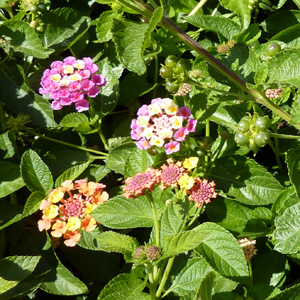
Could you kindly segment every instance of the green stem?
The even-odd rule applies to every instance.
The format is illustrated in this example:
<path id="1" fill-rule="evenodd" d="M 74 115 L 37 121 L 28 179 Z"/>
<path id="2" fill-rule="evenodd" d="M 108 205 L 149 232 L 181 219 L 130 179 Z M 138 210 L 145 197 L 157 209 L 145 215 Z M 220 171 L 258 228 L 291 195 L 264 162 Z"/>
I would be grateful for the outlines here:
<path id="1" fill-rule="evenodd" d="M 5 21 L 9 20 L 0 12 L 0 17 Z"/>
<path id="2" fill-rule="evenodd" d="M 290 139 L 300 139 L 300 136 L 290 135 L 285 134 L 269 133 L 270 136 L 275 138 Z"/>
<path id="3" fill-rule="evenodd" d="M 208 0 L 201 0 L 189 14 L 188 16 L 190 16 L 196 14 L 204 5 Z"/>
<path id="4" fill-rule="evenodd" d="M 6 129 L 7 128 L 6 123 L 6 119 L 3 107 L 2 102 L 0 102 L 0 120 L 1 132 L 4 132 Z"/>
<path id="5" fill-rule="evenodd" d="M 98 131 L 100 138 L 105 148 L 107 148 L 107 141 L 101 129 L 101 126 L 102 120 L 103 119 L 99 120 L 99 123 L 100 127 Z"/>
<path id="6" fill-rule="evenodd" d="M 52 138 L 42 135 L 34 131 L 26 129 L 27 134 L 28 133 L 39 137 L 50 141 L 64 145 L 81 150 L 97 154 L 102 155 L 103 155 L 102 159 L 107 159 L 107 158 L 109 154 L 104 152 L 99 151 L 87 148 L 72 144 L 62 141 Z"/>
<path id="7" fill-rule="evenodd" d="M 146 194 L 146 195 L 152 209 L 154 222 L 155 238 L 155 243 L 159 248 L 160 244 L 160 239 L 159 228 L 159 224 L 156 210 L 154 202 L 151 194 L 147 193 Z"/>
<path id="8" fill-rule="evenodd" d="M 215 88 L 212 86 L 210 86 L 204 85 L 191 79 L 189 79 L 188 82 L 189 83 L 193 85 L 202 89 L 211 90 L 218 92 L 224 95 L 227 95 L 234 96 L 238 99 L 235 100 L 245 100 L 252 101 L 255 99 L 252 97 L 248 96 L 244 94 L 236 93 L 222 90 Z"/>
<path id="9" fill-rule="evenodd" d="M 203 203 L 199 208 L 198 206 L 196 213 L 195 212 L 194 216 L 187 226 L 185 226 L 185 229 L 188 229 L 195 221 L 199 216 L 201 212 L 203 205 Z"/>
<path id="10" fill-rule="evenodd" d="M 249 277 L 250 287 L 254 286 L 253 285 L 253 274 L 252 267 L 251 258 L 248 262 L 249 273 Z"/>
<path id="11" fill-rule="evenodd" d="M 175 259 L 175 256 L 174 256 L 169 259 L 166 267 L 164 271 L 163 276 L 160 283 L 156 293 L 156 297 L 159 298 L 161 297 L 162 292 L 164 288 L 168 278 Z M 167 293 L 166 293 L 162 296 L 164 297 Z"/>

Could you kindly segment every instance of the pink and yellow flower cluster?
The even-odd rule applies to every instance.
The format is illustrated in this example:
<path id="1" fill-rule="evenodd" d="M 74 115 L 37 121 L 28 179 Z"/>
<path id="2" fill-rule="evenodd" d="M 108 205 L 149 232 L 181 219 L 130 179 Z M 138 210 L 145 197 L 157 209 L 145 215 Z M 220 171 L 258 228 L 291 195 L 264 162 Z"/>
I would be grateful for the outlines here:
<path id="1" fill-rule="evenodd" d="M 150 105 L 144 105 L 137 111 L 137 119 L 133 119 L 131 125 L 131 138 L 137 141 L 136 146 L 143 150 L 150 148 L 152 146 L 164 147 L 167 154 L 171 154 L 180 150 L 180 142 L 184 141 L 186 137 L 190 132 L 194 132 L 197 124 L 197 120 L 190 118 L 191 114 L 191 110 L 186 106 L 182 107 L 178 107 L 171 98 L 157 98 L 152 100 Z"/>
<path id="2" fill-rule="evenodd" d="M 60 187 L 53 190 L 49 193 L 47 198 L 42 201 L 40 208 L 43 214 L 41 220 L 38 221 L 38 227 L 40 231 L 52 229 L 51 233 L 52 237 L 59 238 L 63 236 L 65 245 L 72 247 L 80 240 L 81 236 L 80 229 L 84 231 L 91 231 L 95 229 L 97 225 L 96 220 L 89 214 L 99 205 L 110 198 L 106 191 L 104 191 L 105 185 L 93 182 L 87 182 L 84 180 L 78 180 L 74 182 L 70 180 L 66 180 Z"/>
<path id="3" fill-rule="evenodd" d="M 159 169 L 147 168 L 145 172 L 139 172 L 133 177 L 128 177 L 125 181 L 125 186 L 123 187 L 124 195 L 127 199 L 138 197 L 152 191 L 157 185 L 163 190 L 169 187 L 185 189 L 187 194 L 189 195 L 189 201 L 194 201 L 196 207 L 200 207 L 205 203 L 210 203 L 212 198 L 216 198 L 218 194 L 214 190 L 215 185 L 214 181 L 210 182 L 206 179 L 194 178 L 188 174 L 193 169 L 197 167 L 198 161 L 198 157 L 191 157 L 186 159 L 183 163 L 179 161 L 175 163 L 172 158 L 168 159 L 166 164 L 162 165 Z"/>
<path id="4" fill-rule="evenodd" d="M 88 57 L 85 57 L 81 59 L 77 59 L 73 56 L 69 56 L 62 61 L 55 61 L 51 63 L 51 68 L 44 71 L 41 81 L 41 87 L 38 92 L 43 95 L 49 94 L 49 97 L 53 100 L 51 106 L 53 110 L 60 110 L 64 106 L 69 106 L 75 103 L 75 107 L 78 112 L 82 112 L 89 109 L 89 102 L 84 96 L 95 98 L 100 92 L 99 88 L 106 85 L 106 78 L 101 74 L 95 74 L 98 70 L 98 66 L 94 64 L 92 59 Z"/>

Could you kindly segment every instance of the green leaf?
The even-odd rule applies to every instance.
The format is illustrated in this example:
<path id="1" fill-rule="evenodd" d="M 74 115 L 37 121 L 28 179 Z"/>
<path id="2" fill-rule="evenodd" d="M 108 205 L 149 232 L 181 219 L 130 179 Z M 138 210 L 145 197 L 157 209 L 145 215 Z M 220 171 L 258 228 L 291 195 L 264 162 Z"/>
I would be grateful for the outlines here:
<path id="1" fill-rule="evenodd" d="M 259 39 L 261 35 L 261 31 L 259 27 L 259 24 L 256 23 L 252 24 L 244 31 L 236 36 L 235 36 L 232 38 L 238 42 L 243 42 L 247 44 L 253 43 L 254 42 Z"/>
<path id="2" fill-rule="evenodd" d="M 105 232 L 93 234 L 93 232 L 84 232 L 78 245 L 82 247 L 91 250 L 110 252 L 115 252 L 120 253 L 124 255 L 126 261 L 134 261 L 132 255 L 136 249 L 139 245 L 138 241 L 134 238 L 126 235 L 111 231 L 105 231 Z"/>
<path id="3" fill-rule="evenodd" d="M 0 260 L 0 295 L 6 292 L 16 286 L 19 282 L 23 280 L 31 274 L 37 265 L 41 257 L 39 256 L 10 256 Z"/>
<path id="4" fill-rule="evenodd" d="M 223 227 L 233 232 L 242 233 L 246 226 L 248 221 L 252 218 L 252 210 L 246 206 L 236 202 L 229 199 L 218 199 L 218 201 L 213 201 L 206 207 L 210 219 Z"/>
<path id="5" fill-rule="evenodd" d="M 296 284 L 291 287 L 284 290 L 275 296 L 270 298 L 267 299 L 269 300 L 298 300 L 299 298 L 300 288 L 300 284 Z"/>
<path id="6" fill-rule="evenodd" d="M 4 159 L 13 157 L 15 153 L 15 150 L 10 139 L 10 135 L 8 131 L 0 135 L 0 148 L 2 153 L 3 151 L 3 154 L 1 154 L 1 159 Z"/>
<path id="7" fill-rule="evenodd" d="M 231 157 L 224 157 L 217 160 L 216 159 L 215 166 L 210 170 L 209 177 L 216 182 L 217 189 L 220 189 L 230 197 L 232 197 L 237 201 L 249 205 L 267 205 L 273 203 L 283 189 L 279 182 L 262 166 L 252 159 L 239 156 L 233 156 Z"/>
<path id="8" fill-rule="evenodd" d="M 122 145 L 116 148 L 109 152 L 109 156 L 106 163 L 106 167 L 109 169 L 113 170 L 114 172 L 123 174 L 125 170 L 125 165 L 127 160 L 130 155 L 132 155 L 133 151 L 137 151 L 137 147 L 133 144 L 135 143 L 131 143 L 123 146 Z"/>
<path id="9" fill-rule="evenodd" d="M 198 288 L 196 295 L 195 300 L 201 300 L 205 299 L 206 300 L 211 300 L 212 298 L 212 293 L 215 280 L 216 276 L 215 272 L 211 271 L 212 272 L 208 272 L 201 282 Z"/>
<path id="10" fill-rule="evenodd" d="M 275 218 L 275 224 L 276 228 L 273 234 L 274 241 L 275 245 L 275 250 L 284 254 L 292 254 L 300 252 L 300 203 L 298 203 L 286 209 L 283 214 Z"/>
<path id="11" fill-rule="evenodd" d="M 243 250 L 240 245 L 231 233 L 215 223 L 211 223 L 207 222 L 200 225 L 201 229 L 201 244 L 197 248 L 197 249 L 210 265 L 222 275 L 233 280 L 246 284 L 248 283 L 248 269 Z"/>
<path id="12" fill-rule="evenodd" d="M 11 4 L 15 1 L 13 0 L 0 0 L 0 8 L 4 8 L 9 9 Z"/>
<path id="13" fill-rule="evenodd" d="M 21 176 L 20 175 L 20 166 L 6 161 L 0 161 L 0 198 L 6 197 L 8 195 L 18 190 L 24 186 L 25 184 Z"/>
<path id="14" fill-rule="evenodd" d="M 144 74 L 140 76 L 135 73 L 128 73 L 121 82 L 120 85 L 120 92 L 122 96 L 119 100 L 119 104 L 126 107 L 130 107 L 136 99 L 142 95 L 143 95 L 150 91 L 150 90 L 155 87 L 150 83 L 148 82 L 147 78 L 147 74 Z"/>
<path id="15" fill-rule="evenodd" d="M 295 147 L 297 148 L 290 148 L 287 153 L 286 156 L 286 161 L 288 169 L 289 176 L 291 181 L 295 188 L 299 199 L 300 197 L 300 155 L 299 153 L 300 147 Z"/>
<path id="16" fill-rule="evenodd" d="M 274 250 L 270 251 L 265 251 L 264 253 L 260 254 L 255 265 L 253 269 L 253 273 L 254 283 L 265 283 L 270 286 L 277 287 L 286 275 L 287 257 Z"/>
<path id="17" fill-rule="evenodd" d="M 170 236 L 172 236 L 178 233 L 182 225 L 185 216 L 184 212 L 184 208 L 183 205 L 174 203 L 174 201 L 170 201 L 161 215 L 160 224 L 159 229 L 160 227 L 160 237 L 162 242 L 162 246 L 164 246 L 164 238 Z"/>
<path id="18" fill-rule="evenodd" d="M 106 85 L 101 88 L 101 95 L 95 99 L 97 106 L 101 106 L 101 114 L 105 115 L 109 114 L 115 107 L 118 102 L 119 96 L 119 78 L 121 77 L 123 70 L 123 66 L 118 63 L 110 61 L 107 57 L 98 62 L 99 71 L 105 76 L 106 80 Z M 99 97 L 101 101 L 100 104 L 97 100 Z"/>
<path id="19" fill-rule="evenodd" d="M 17 66 L 9 68 L 0 70 L 1 84 L 7 88 L 3 89 L 0 89 L 0 98 L 5 104 L 10 109 L 16 114 L 21 113 L 27 115 L 29 115 L 33 123 L 38 126 L 49 127 L 56 127 L 57 125 L 54 119 L 53 114 L 53 110 L 51 109 L 49 101 L 45 100 L 40 96 L 31 92 L 27 85 L 24 82 L 24 80 Z"/>
<path id="20" fill-rule="evenodd" d="M 63 182 L 67 180 L 72 180 L 72 181 L 78 178 L 85 170 L 89 165 L 92 162 L 90 161 L 86 161 L 88 162 L 84 162 L 71 167 L 63 172 L 57 179 L 55 183 L 55 187 L 57 188 L 60 187 Z"/>
<path id="21" fill-rule="evenodd" d="M 198 15 L 192 15 L 184 18 L 187 22 L 197 27 L 212 31 L 219 33 L 222 37 L 228 40 L 230 40 L 234 35 L 238 35 L 240 32 L 240 27 L 238 24 L 231 20 L 227 18 L 218 16 Z"/>
<path id="22" fill-rule="evenodd" d="M 89 121 L 88 117 L 84 114 L 76 112 L 72 113 L 65 115 L 59 124 L 61 127 L 68 128 L 75 128 L 79 126 L 83 123 L 89 123 Z"/>
<path id="23" fill-rule="evenodd" d="M 268 72 L 269 78 L 268 83 L 272 83 L 277 82 L 277 83 L 290 85 L 299 88 L 300 86 L 300 76 L 299 72 L 300 64 L 300 50 L 296 49 L 289 49 L 291 50 L 286 50 L 278 52 L 277 54 L 268 61 Z"/>
<path id="24" fill-rule="evenodd" d="M 143 59 L 143 55 L 144 39 L 149 27 L 147 23 L 140 24 L 135 22 L 123 19 L 119 20 L 114 18 L 114 28 L 113 39 L 116 45 L 117 49 L 117 53 L 120 61 L 123 65 L 126 68 L 130 71 L 136 72 L 140 75 L 146 72 L 146 68 Z"/>
<path id="25" fill-rule="evenodd" d="M 68 296 L 84 294 L 88 293 L 88 290 L 85 284 L 72 274 L 66 267 L 62 265 L 60 261 L 58 261 L 58 264 L 55 269 L 54 272 L 48 273 L 44 281 L 41 286 L 41 289 L 51 294 L 64 296 Z"/>
<path id="26" fill-rule="evenodd" d="M 247 29 L 250 23 L 251 19 L 251 15 L 250 11 L 248 7 L 248 4 L 246 0 L 221 0 L 220 3 L 224 8 L 228 9 L 237 14 L 240 20 L 241 26 L 243 30 Z"/>
<path id="27" fill-rule="evenodd" d="M 29 26 L 26 22 L 20 21 L 10 20 L 0 25 L 0 36 L 5 39 L 14 50 L 28 56 L 32 56 L 37 58 L 44 59 L 48 57 L 54 50 L 46 49 L 44 48 L 42 42 L 37 34 L 34 29 Z"/>
<path id="28" fill-rule="evenodd" d="M 102 290 L 99 296 L 98 295 L 98 300 L 139 300 L 141 296 L 142 292 L 146 285 L 146 281 L 143 281 L 133 274 L 120 274 L 112 279 Z"/>
<path id="29" fill-rule="evenodd" d="M 86 178 L 89 181 L 99 182 L 101 180 L 111 171 L 105 167 L 105 166 L 93 164 L 90 164 L 84 172 L 83 171 L 82 178 Z"/>
<path id="30" fill-rule="evenodd" d="M 214 122 L 223 126 L 235 129 L 234 123 L 235 124 L 237 124 L 246 113 L 248 110 L 248 104 L 246 103 L 242 103 L 238 105 L 219 105 L 217 109 L 209 119 Z"/>
<path id="31" fill-rule="evenodd" d="M 262 28 L 263 28 L 265 32 L 276 34 L 281 31 L 292 26 L 300 23 L 300 11 L 298 10 L 282 10 L 280 11 L 272 14 L 267 18 L 260 24 Z"/>
<path id="32" fill-rule="evenodd" d="M 47 48 L 51 48 L 57 51 L 65 50 L 71 47 L 75 42 L 81 38 L 88 29 L 90 25 L 90 17 L 84 16 L 81 12 L 69 7 L 65 7 L 61 8 L 57 8 L 56 10 L 44 13 L 43 16 L 43 20 L 45 24 L 44 39 L 44 43 Z"/>
<path id="33" fill-rule="evenodd" d="M 146 169 L 153 164 L 153 157 L 146 151 L 137 148 L 128 158 L 125 165 L 124 172 L 124 177 L 131 177 L 135 175 L 139 172 L 145 172 Z"/>
<path id="34" fill-rule="evenodd" d="M 53 179 L 50 171 L 48 167 L 34 150 L 29 149 L 22 155 L 21 162 L 21 174 L 24 181 L 26 185 L 31 192 L 37 191 L 41 191 L 46 193 L 53 188 Z"/>
<path id="35" fill-rule="evenodd" d="M 113 33 L 112 34 L 113 21 L 115 18 L 119 19 L 123 16 L 119 12 L 111 11 L 104 11 L 97 20 L 96 27 L 97 38 L 100 43 L 108 42 L 108 41 L 112 39 Z"/>
<path id="36" fill-rule="evenodd" d="M 298 24 L 287 28 L 281 31 L 272 37 L 271 40 L 280 41 L 284 42 L 287 46 L 294 47 L 299 47 L 300 43 L 300 36 L 299 38 L 300 32 L 300 24 Z"/>
<path id="37" fill-rule="evenodd" d="M 184 265 L 180 271 L 175 276 L 171 286 L 166 292 L 165 295 L 171 292 L 173 292 L 181 296 L 184 296 L 196 290 L 199 284 L 204 277 L 207 273 L 213 270 L 209 265 L 204 258 L 195 257 L 191 259 L 184 263 Z"/>
<path id="38" fill-rule="evenodd" d="M 300 93 L 296 93 L 296 94 L 293 100 L 291 112 L 291 117 L 290 124 L 295 124 L 300 123 Z"/>
<path id="39" fill-rule="evenodd" d="M 97 207 L 91 214 L 96 220 L 105 226 L 110 228 L 117 229 L 123 229 L 143 227 L 153 227 L 153 217 L 151 208 L 149 203 L 146 197 L 133 198 L 127 199 L 121 196 L 117 196 L 110 199 Z"/>
<path id="40" fill-rule="evenodd" d="M 29 216 L 38 211 L 41 201 L 45 198 L 45 194 L 46 193 L 38 191 L 34 191 L 28 198 L 26 202 L 22 212 L 18 213 L 17 213 L 11 218 L 3 224 L 1 222 L 0 230 L 4 229 L 12 224 L 17 222 L 28 216 Z"/>

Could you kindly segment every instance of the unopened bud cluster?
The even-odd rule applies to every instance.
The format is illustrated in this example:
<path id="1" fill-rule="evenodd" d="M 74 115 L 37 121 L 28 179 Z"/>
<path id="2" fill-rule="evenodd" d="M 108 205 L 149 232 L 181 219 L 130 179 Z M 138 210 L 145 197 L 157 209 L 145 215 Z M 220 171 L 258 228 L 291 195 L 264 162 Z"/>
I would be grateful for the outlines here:
<path id="1" fill-rule="evenodd" d="M 281 89 L 267 89 L 265 92 L 266 97 L 269 98 L 279 98 L 282 94 L 283 90 Z"/>
<path id="2" fill-rule="evenodd" d="M 234 46 L 236 42 L 233 40 L 231 40 L 226 43 L 228 44 L 222 44 L 217 47 L 217 52 L 224 55 L 228 53 L 229 53 L 230 49 L 232 49 Z"/>
<path id="3" fill-rule="evenodd" d="M 239 239 L 238 241 L 242 248 L 244 252 L 245 256 L 247 262 L 249 262 L 253 256 L 257 254 L 257 249 L 255 249 L 256 240 L 250 240 L 247 238 L 243 238 L 245 239 Z"/>
<path id="4" fill-rule="evenodd" d="M 159 258 L 161 256 L 161 252 L 160 248 L 154 245 L 144 245 L 146 246 L 141 246 L 137 248 L 133 254 L 133 257 L 137 260 L 141 260 L 145 258 L 149 261 L 152 261 Z"/>
<path id="5" fill-rule="evenodd" d="M 239 146 L 248 146 L 248 148 L 256 153 L 260 147 L 264 146 L 268 143 L 270 138 L 268 130 L 270 124 L 270 120 L 267 116 L 259 117 L 256 113 L 252 116 L 247 116 L 243 117 L 237 125 L 237 131 L 235 135 L 235 140 Z"/>

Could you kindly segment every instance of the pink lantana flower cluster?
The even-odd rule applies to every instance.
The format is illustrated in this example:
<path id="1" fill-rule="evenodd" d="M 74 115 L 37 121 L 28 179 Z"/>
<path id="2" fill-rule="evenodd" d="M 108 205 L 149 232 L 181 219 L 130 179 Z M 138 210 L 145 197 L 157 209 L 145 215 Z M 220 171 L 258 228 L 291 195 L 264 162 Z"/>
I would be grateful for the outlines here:
<path id="1" fill-rule="evenodd" d="M 186 159 L 183 163 L 179 161 L 175 163 L 172 158 L 168 159 L 166 164 L 163 164 L 159 169 L 147 168 L 145 172 L 139 172 L 133 177 L 128 177 L 125 181 L 125 186 L 123 187 L 124 195 L 127 199 L 138 197 L 154 190 L 155 186 L 159 186 L 162 191 L 169 187 L 185 189 L 187 194 L 189 195 L 188 200 L 195 202 L 195 207 L 200 207 L 204 204 L 210 203 L 212 198 L 216 198 L 218 194 L 214 190 L 215 184 L 214 180 L 210 182 L 206 179 L 194 178 L 188 174 L 192 169 L 197 167 L 198 159 L 197 157 L 191 157 Z"/>
<path id="2" fill-rule="evenodd" d="M 43 95 L 49 94 L 49 97 L 53 100 L 51 106 L 53 110 L 59 110 L 65 106 L 69 106 L 75 103 L 75 107 L 78 112 L 88 111 L 89 107 L 89 101 L 85 97 L 95 98 L 100 92 L 99 88 L 106 85 L 106 78 L 101 74 L 95 74 L 98 70 L 98 66 L 94 64 L 92 59 L 88 57 L 85 57 L 81 59 L 77 59 L 73 56 L 69 56 L 62 61 L 56 61 L 52 62 L 50 69 L 46 69 L 43 74 L 41 81 L 41 87 L 38 92 Z"/>
<path id="3" fill-rule="evenodd" d="M 89 215 L 96 207 L 109 199 L 108 192 L 104 191 L 105 185 L 93 182 L 87 182 L 84 180 L 77 180 L 73 182 L 70 180 L 66 180 L 60 187 L 53 190 L 49 193 L 47 198 L 42 201 L 39 209 L 42 210 L 42 218 L 38 222 L 38 227 L 40 231 L 52 229 L 51 236 L 55 238 L 63 237 L 65 245 L 72 247 L 80 240 L 81 236 L 80 229 L 89 232 L 95 229 L 97 225 L 96 220 Z"/>
<path id="4" fill-rule="evenodd" d="M 152 100 L 150 105 L 144 105 L 137 111 L 137 119 L 133 119 L 131 125 L 131 138 L 137 141 L 136 146 L 143 150 L 150 148 L 152 146 L 164 147 L 167 154 L 171 154 L 180 150 L 180 142 L 184 141 L 186 137 L 190 132 L 194 132 L 197 124 L 197 120 L 190 118 L 191 114 L 191 110 L 187 106 L 181 107 L 177 106 L 171 98 L 157 98 Z"/>

